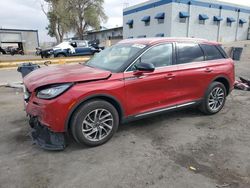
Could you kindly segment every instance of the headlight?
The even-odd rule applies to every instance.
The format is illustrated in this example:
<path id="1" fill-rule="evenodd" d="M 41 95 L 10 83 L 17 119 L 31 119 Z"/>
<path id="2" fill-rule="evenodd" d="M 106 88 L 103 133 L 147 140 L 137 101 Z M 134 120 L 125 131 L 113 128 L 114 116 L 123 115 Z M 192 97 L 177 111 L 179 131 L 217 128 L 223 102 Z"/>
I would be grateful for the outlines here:
<path id="1" fill-rule="evenodd" d="M 64 92 L 72 86 L 72 83 L 65 83 L 67 84 L 55 85 L 51 86 L 47 88 L 39 90 L 37 93 L 37 97 L 41 99 L 50 99 L 54 98 L 58 96 Z"/>

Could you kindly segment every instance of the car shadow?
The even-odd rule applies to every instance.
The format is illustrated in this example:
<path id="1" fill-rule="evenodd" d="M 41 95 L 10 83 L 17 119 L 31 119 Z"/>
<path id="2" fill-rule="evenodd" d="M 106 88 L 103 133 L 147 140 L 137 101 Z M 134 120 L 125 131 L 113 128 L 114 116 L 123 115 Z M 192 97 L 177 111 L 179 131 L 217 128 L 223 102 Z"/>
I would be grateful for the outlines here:
<path id="1" fill-rule="evenodd" d="M 194 108 L 189 108 L 181 109 L 177 111 L 166 112 L 161 114 L 145 118 L 131 122 L 125 123 L 120 125 L 118 130 L 114 137 L 118 137 L 122 135 L 125 132 L 137 129 L 160 128 L 158 127 L 160 126 L 165 126 L 161 124 L 168 121 L 172 123 L 172 122 L 176 120 L 180 120 L 182 118 L 187 118 L 185 117 L 193 118 L 198 117 L 205 116 L 204 114 L 200 112 L 197 108 L 193 107 Z M 67 146 L 66 150 L 74 151 L 75 150 L 90 149 L 93 147 L 90 147 L 76 143 L 76 141 L 71 137 L 73 136 L 68 135 L 67 138 Z"/>
<path id="2" fill-rule="evenodd" d="M 130 129 L 134 129 L 134 127 L 139 128 L 149 127 L 154 126 L 158 126 L 161 122 L 165 122 L 169 121 L 173 122 L 173 120 L 180 120 L 181 118 L 190 117 L 188 118 L 204 116 L 205 115 L 196 108 L 194 106 L 193 108 L 189 108 L 181 109 L 177 111 L 172 111 L 163 113 L 149 117 L 133 121 L 134 122 L 125 123 L 121 125 L 120 126 L 118 132 L 123 131 L 129 130 Z"/>

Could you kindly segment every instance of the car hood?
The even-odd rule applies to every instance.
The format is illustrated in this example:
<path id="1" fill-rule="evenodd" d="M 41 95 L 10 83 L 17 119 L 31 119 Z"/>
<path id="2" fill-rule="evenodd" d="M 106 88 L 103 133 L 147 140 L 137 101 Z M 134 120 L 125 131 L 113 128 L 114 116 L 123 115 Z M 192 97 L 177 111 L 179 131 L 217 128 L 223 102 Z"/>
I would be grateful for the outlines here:
<path id="1" fill-rule="evenodd" d="M 32 92 L 37 88 L 42 86 L 61 83 L 78 82 L 85 81 L 89 81 L 105 79 L 109 78 L 112 72 L 99 69 L 93 68 L 80 64 L 76 64 L 74 65 L 69 65 L 51 66 L 38 69 L 32 72 L 26 76 L 24 78 L 24 83 L 30 92 Z"/>

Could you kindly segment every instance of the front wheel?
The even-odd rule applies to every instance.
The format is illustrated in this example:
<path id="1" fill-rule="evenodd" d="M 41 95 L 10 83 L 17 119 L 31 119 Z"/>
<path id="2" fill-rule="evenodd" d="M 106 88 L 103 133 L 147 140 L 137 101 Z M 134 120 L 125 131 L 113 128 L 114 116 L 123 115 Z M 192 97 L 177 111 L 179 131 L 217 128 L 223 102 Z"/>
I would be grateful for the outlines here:
<path id="1" fill-rule="evenodd" d="M 77 111 L 73 115 L 72 120 L 70 125 L 72 134 L 75 140 L 79 143 L 90 146 L 97 146 L 103 144 L 109 140 L 114 134 L 117 131 L 119 123 L 119 116 L 117 111 L 113 105 L 103 100 L 93 100 L 86 103 L 79 107 Z"/>
<path id="2" fill-rule="evenodd" d="M 218 82 L 213 82 L 209 87 L 206 92 L 205 97 L 200 107 L 200 110 L 204 113 L 208 115 L 210 115 L 218 113 L 223 107 L 225 103 L 226 99 L 226 91 L 225 87 L 222 83 Z"/>

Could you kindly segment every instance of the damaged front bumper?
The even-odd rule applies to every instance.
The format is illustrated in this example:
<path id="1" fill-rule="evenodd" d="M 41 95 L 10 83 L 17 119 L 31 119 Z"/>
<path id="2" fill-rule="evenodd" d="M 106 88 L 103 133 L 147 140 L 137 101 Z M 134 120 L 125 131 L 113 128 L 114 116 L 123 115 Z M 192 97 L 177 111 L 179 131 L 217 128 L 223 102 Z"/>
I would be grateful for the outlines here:
<path id="1" fill-rule="evenodd" d="M 30 116 L 30 120 L 29 123 L 32 129 L 31 134 L 32 139 L 34 143 L 38 145 L 42 148 L 46 150 L 64 150 L 66 146 L 65 145 L 65 137 L 64 133 L 56 133 L 52 131 L 47 127 L 42 125 L 39 121 L 37 117 Z"/>

